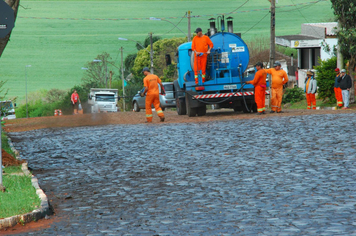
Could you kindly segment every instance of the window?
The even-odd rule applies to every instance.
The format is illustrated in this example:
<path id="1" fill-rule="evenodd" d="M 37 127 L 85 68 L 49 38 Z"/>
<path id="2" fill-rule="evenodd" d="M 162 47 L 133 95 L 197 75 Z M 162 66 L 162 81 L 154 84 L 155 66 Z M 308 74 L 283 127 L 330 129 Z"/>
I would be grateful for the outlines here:
<path id="1" fill-rule="evenodd" d="M 165 84 L 164 87 L 165 91 L 173 91 L 173 84 Z"/>
<path id="2" fill-rule="evenodd" d="M 96 101 L 100 101 L 111 102 L 115 102 L 115 96 L 113 95 L 100 94 L 96 94 Z"/>
<path id="3" fill-rule="evenodd" d="M 13 109 L 13 105 L 12 102 L 1 102 L 0 105 L 2 109 Z"/>

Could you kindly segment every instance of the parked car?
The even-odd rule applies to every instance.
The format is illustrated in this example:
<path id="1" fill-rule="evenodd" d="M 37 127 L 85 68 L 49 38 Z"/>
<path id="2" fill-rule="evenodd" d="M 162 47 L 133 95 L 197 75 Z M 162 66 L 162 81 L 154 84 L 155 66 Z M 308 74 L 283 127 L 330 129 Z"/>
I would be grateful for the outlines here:
<path id="1" fill-rule="evenodd" d="M 16 105 L 16 104 L 9 100 L 5 101 L 0 101 L 0 107 L 1 119 L 4 120 L 12 119 L 16 119 L 15 109 Z"/>
<path id="2" fill-rule="evenodd" d="M 162 82 L 163 85 L 166 93 L 166 95 L 159 95 L 160 101 L 160 105 L 163 111 L 164 109 L 168 107 L 176 107 L 176 102 L 174 97 L 174 93 L 173 82 Z M 137 112 L 141 111 L 139 110 L 141 109 L 145 109 L 145 102 L 146 96 L 142 97 L 140 95 L 141 92 L 143 92 L 143 88 L 142 90 L 137 92 L 132 101 L 134 111 Z M 161 89 L 159 84 L 159 90 L 161 94 Z"/>

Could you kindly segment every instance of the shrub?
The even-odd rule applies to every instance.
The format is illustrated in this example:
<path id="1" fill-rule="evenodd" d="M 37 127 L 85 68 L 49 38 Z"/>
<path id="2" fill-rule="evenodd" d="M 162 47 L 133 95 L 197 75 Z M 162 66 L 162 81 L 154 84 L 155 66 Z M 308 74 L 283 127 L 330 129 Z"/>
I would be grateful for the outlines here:
<path id="1" fill-rule="evenodd" d="M 320 65 L 315 67 L 317 71 L 316 75 L 316 79 L 318 84 L 318 97 L 324 100 L 328 99 L 333 103 L 337 102 L 334 96 L 334 84 L 336 75 L 334 70 L 335 70 L 337 62 L 337 59 L 338 58 L 334 57 L 326 61 L 319 60 Z"/>
<path id="2" fill-rule="evenodd" d="M 293 103 L 298 102 L 305 99 L 305 97 L 304 90 L 302 88 L 296 87 L 291 89 L 287 88 L 286 90 L 283 97 L 283 104 L 289 103 Z"/>
<path id="3" fill-rule="evenodd" d="M 56 109 L 60 109 L 59 106 L 59 102 L 52 103 L 48 103 L 44 102 L 40 97 L 39 100 L 27 104 L 28 114 L 29 117 L 36 117 L 49 116 L 53 116 L 55 108 Z M 16 109 L 16 114 L 17 118 L 22 118 L 26 117 L 26 104 L 23 104 Z"/>

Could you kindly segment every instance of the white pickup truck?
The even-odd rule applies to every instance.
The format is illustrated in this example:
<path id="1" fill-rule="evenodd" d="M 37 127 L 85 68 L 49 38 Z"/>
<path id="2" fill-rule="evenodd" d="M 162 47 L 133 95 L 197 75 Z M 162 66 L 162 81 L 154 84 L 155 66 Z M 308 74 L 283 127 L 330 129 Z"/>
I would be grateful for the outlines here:
<path id="1" fill-rule="evenodd" d="M 90 91 L 88 99 L 88 104 L 91 105 L 91 113 L 110 112 L 117 112 L 118 110 L 117 103 L 119 98 L 118 93 L 118 89 L 95 88 L 91 88 Z"/>
<path id="2" fill-rule="evenodd" d="M 1 117 L 2 120 L 15 119 L 16 119 L 15 108 L 16 104 L 9 100 L 5 100 L 7 101 L 0 101 Z"/>

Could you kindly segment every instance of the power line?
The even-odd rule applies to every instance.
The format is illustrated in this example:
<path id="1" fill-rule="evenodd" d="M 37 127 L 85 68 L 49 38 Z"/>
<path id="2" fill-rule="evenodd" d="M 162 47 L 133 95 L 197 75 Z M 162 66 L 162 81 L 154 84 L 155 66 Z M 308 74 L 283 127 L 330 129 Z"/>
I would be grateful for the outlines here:
<path id="1" fill-rule="evenodd" d="M 307 23 L 311 23 L 310 22 L 302 13 L 298 8 L 296 8 L 300 15 L 305 19 Z M 313 28 L 315 27 L 311 27 L 314 32 L 318 35 L 322 37 L 324 36 L 322 35 L 321 35 Z M 290 1 L 293 3 L 294 3 L 293 0 Z"/>
<path id="2" fill-rule="evenodd" d="M 151 19 L 149 17 L 143 18 L 62 18 L 42 17 L 31 17 L 19 16 L 16 18 L 29 19 L 37 19 L 58 20 L 65 20 L 86 21 L 119 21 L 138 20 L 147 20 Z M 258 11 L 262 11 L 271 10 L 268 8 L 254 9 L 250 10 L 240 11 L 235 11 L 241 7 L 240 5 L 240 7 L 231 12 L 225 13 L 221 13 L 204 15 L 200 15 L 190 16 L 193 18 L 199 18 L 216 16 L 220 15 L 237 14 L 253 12 Z M 317 3 L 321 2 L 330 1 L 328 0 L 317 0 L 319 1 L 315 1 L 303 3 L 299 3 L 291 5 L 287 5 L 276 7 L 279 9 L 284 8 L 293 7 L 301 5 L 308 5 Z M 178 19 L 182 17 L 159 17 L 157 18 L 166 19 Z M 244 4 L 242 6 L 246 4 L 244 2 Z"/>
<path id="3" fill-rule="evenodd" d="M 311 7 L 316 4 L 320 2 L 320 0 L 318 1 L 310 3 L 312 4 L 304 5 L 298 8 L 294 5 L 290 5 L 293 6 L 295 6 L 295 8 L 293 9 L 282 11 L 278 11 L 279 13 L 284 12 L 289 12 L 297 10 L 306 9 Z"/>
<path id="4" fill-rule="evenodd" d="M 186 18 L 187 14 L 185 14 L 177 24 L 174 24 L 172 21 L 172 23 L 174 26 L 172 29 L 165 33 L 161 35 L 157 35 L 159 36 L 163 36 L 169 33 L 176 28 L 178 28 L 178 25 L 181 23 L 184 18 Z"/>
<path id="5" fill-rule="evenodd" d="M 270 14 L 270 12 L 269 12 L 265 15 L 255 24 L 242 34 L 245 34 L 255 27 L 255 26 L 261 22 L 264 18 Z"/>
<path id="6" fill-rule="evenodd" d="M 225 14 L 227 15 L 231 14 L 246 4 L 249 0 L 246 0 L 248 1 L 244 1 L 246 2 L 244 3 L 237 8 L 230 12 L 231 13 Z"/>

